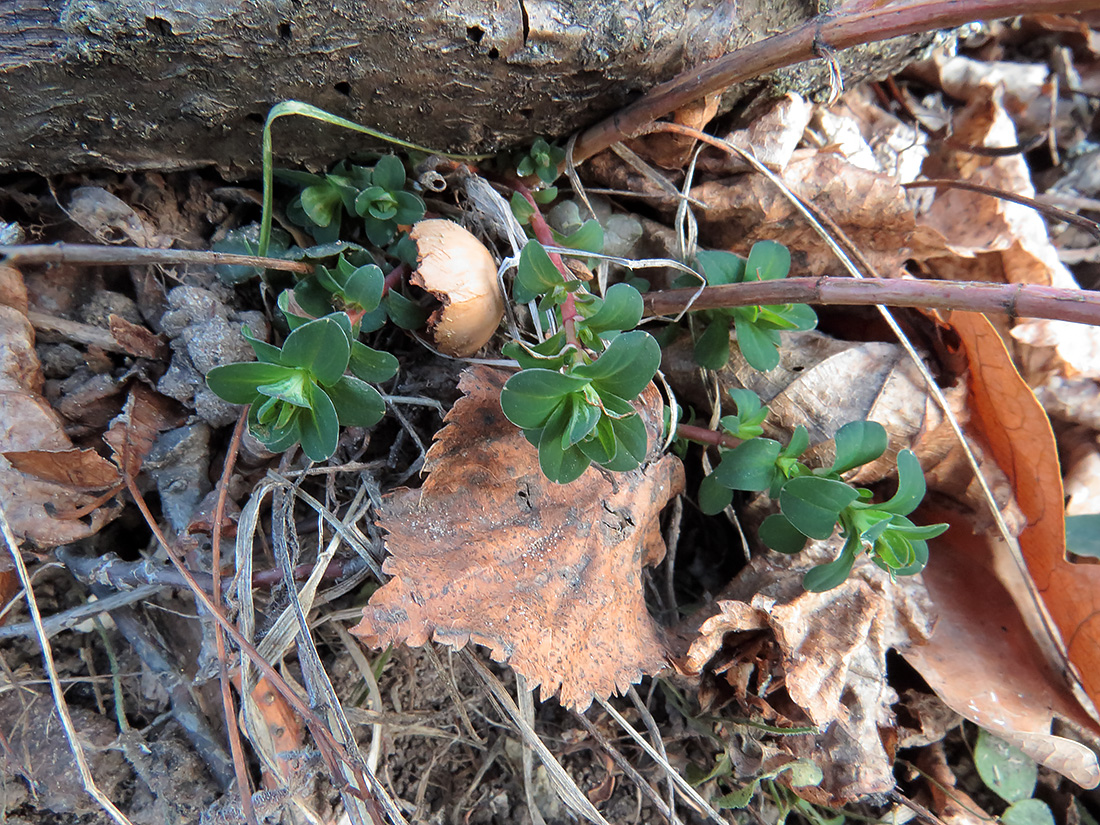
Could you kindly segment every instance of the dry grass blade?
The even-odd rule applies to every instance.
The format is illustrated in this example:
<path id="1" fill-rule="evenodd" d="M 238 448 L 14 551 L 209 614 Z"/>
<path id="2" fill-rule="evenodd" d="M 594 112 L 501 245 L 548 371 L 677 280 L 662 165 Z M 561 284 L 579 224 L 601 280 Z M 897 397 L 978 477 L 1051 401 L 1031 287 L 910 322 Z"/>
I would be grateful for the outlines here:
<path id="1" fill-rule="evenodd" d="M 531 727 L 524 721 L 522 712 L 500 681 L 477 656 L 464 649 L 462 653 L 473 670 L 488 688 L 502 710 L 512 721 L 524 744 L 532 748 L 546 769 L 551 782 L 561 799 L 574 814 L 598 825 L 609 825 L 580 789 Z"/>
<path id="2" fill-rule="evenodd" d="M 619 725 L 666 773 L 684 797 L 699 813 L 714 822 L 724 825 L 722 818 L 707 802 L 668 762 L 609 702 L 597 696 L 596 700 L 615 720 Z"/>
<path id="3" fill-rule="evenodd" d="M 4 542 L 11 556 L 21 584 L 24 589 L 28 606 L 42 653 L 44 666 L 49 680 L 55 708 L 85 789 L 111 819 L 119 825 L 132 825 L 127 817 L 100 791 L 91 774 L 84 751 L 70 716 L 59 677 L 56 670 L 51 647 L 43 626 L 42 619 L 33 591 L 30 579 L 16 540 L 8 522 L 4 508 L 0 505 L 0 531 L 3 535 Z"/>

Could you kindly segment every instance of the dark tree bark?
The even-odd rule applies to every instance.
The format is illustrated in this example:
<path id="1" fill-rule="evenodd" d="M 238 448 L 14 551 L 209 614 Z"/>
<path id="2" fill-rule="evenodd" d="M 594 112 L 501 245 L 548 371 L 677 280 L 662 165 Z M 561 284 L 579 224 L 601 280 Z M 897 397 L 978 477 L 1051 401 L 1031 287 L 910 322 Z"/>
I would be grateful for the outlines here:
<path id="1" fill-rule="evenodd" d="M 807 19 L 818 11 L 803 0 L 435 0 L 177 0 L 5 0 L 0 9 L 0 169 L 53 172 L 95 167 L 173 169 L 215 164 L 232 176 L 254 170 L 259 160 L 259 131 L 270 106 L 285 99 L 303 100 L 385 132 L 440 149 L 467 152 L 492 151 L 539 135 L 562 136 L 600 118 L 681 70 Z M 277 125 L 276 151 L 284 161 L 319 165 L 368 146 L 351 133 L 294 119 Z M 897 68 L 922 41 L 905 39 L 874 48 L 873 55 L 843 59 L 848 81 Z M 824 66 L 798 68 L 750 90 L 817 92 L 828 86 Z M 750 91 L 731 90 L 730 101 Z"/>

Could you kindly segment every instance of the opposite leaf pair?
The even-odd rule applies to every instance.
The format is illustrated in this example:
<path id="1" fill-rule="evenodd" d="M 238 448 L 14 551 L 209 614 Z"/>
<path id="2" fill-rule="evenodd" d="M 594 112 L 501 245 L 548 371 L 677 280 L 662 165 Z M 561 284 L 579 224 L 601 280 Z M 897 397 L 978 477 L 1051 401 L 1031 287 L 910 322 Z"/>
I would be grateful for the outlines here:
<path id="1" fill-rule="evenodd" d="M 926 491 L 923 473 L 914 454 L 906 449 L 898 454 L 898 491 L 886 503 L 871 503 L 872 491 L 854 487 L 840 480 L 840 474 L 879 458 L 887 447 L 886 430 L 875 421 L 854 421 L 841 427 L 834 436 L 835 460 L 829 468 L 811 469 L 797 459 L 810 445 L 805 427 L 796 427 L 786 448 L 775 440 L 759 438 L 761 405 L 758 396 L 747 390 L 732 390 L 738 413 L 722 419 L 723 426 L 731 435 L 749 440 L 724 454 L 720 463 L 702 482 L 699 495 L 701 509 L 715 514 L 731 503 L 733 491 L 766 492 L 779 502 L 780 512 L 766 517 L 759 530 L 760 541 L 775 551 L 791 554 L 800 552 L 808 539 L 827 540 L 839 524 L 846 541 L 838 560 L 812 568 L 803 579 L 805 588 L 815 591 L 829 590 L 844 581 L 861 550 L 866 550 L 874 562 L 893 575 L 910 575 L 921 571 L 928 560 L 927 540 L 945 532 L 947 524 L 918 527 L 906 517 L 921 503 Z"/>
<path id="2" fill-rule="evenodd" d="M 313 461 L 327 460 L 336 450 L 340 426 L 374 426 L 386 412 L 382 397 L 368 382 L 384 381 L 396 374 L 397 360 L 391 354 L 374 350 L 355 340 L 357 330 L 346 312 L 336 312 L 313 321 L 291 313 L 285 292 L 278 302 L 292 330 L 281 348 L 256 339 L 243 330 L 259 361 L 218 366 L 208 372 L 207 381 L 212 390 L 229 403 L 250 404 L 248 422 L 251 433 L 272 452 L 280 452 L 300 441 L 305 454 Z M 345 375 L 349 367 L 353 375 Z"/>

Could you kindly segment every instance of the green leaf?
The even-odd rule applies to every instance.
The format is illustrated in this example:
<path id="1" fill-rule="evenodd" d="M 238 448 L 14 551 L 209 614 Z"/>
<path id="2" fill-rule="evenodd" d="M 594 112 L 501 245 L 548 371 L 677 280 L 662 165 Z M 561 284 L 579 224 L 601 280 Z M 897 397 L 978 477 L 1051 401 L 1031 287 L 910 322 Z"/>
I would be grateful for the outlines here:
<path id="1" fill-rule="evenodd" d="M 809 446 L 809 436 L 805 426 L 799 424 L 794 430 L 786 447 L 782 450 L 781 454 L 784 458 L 795 459 L 802 455 Z"/>
<path id="2" fill-rule="evenodd" d="M 916 555 L 911 542 L 903 535 L 894 531 L 887 530 L 873 543 L 874 553 L 888 569 L 896 569 L 908 567 L 916 561 Z"/>
<path id="3" fill-rule="evenodd" d="M 1012 804 L 1032 797 L 1038 778 L 1038 767 L 1035 762 L 1015 747 L 985 730 L 980 728 L 974 750 L 974 762 L 979 775 L 987 787 L 1008 803 Z"/>
<path id="4" fill-rule="evenodd" d="M 791 479 L 782 486 L 779 498 L 781 511 L 799 531 L 812 538 L 827 539 L 833 534 L 840 512 L 860 497 L 856 490 L 843 482 L 812 476 L 804 476 Z"/>
<path id="5" fill-rule="evenodd" d="M 893 497 L 884 503 L 872 505 L 874 509 L 901 515 L 909 515 L 920 503 L 926 494 L 926 483 L 919 461 L 911 450 L 904 450 L 898 453 L 897 461 L 899 482 L 897 491 Z"/>
<path id="6" fill-rule="evenodd" d="M 276 364 L 257 362 L 246 362 L 219 366 L 210 370 L 206 377 L 207 384 L 214 393 L 227 402 L 234 404 L 250 404 L 259 394 L 256 387 L 280 381 L 296 373 L 293 368 Z"/>
<path id="7" fill-rule="evenodd" d="M 588 381 L 549 370 L 536 368 L 523 370 L 509 378 L 501 392 L 501 404 L 506 417 L 514 424 L 522 429 L 533 429 L 546 426 L 548 420 L 570 393 L 584 389 Z"/>
<path id="8" fill-rule="evenodd" d="M 1082 515 L 1066 516 L 1065 520 L 1066 550 L 1076 555 L 1085 557 L 1100 558 L 1100 514 L 1086 514 Z"/>
<path id="9" fill-rule="evenodd" d="M 368 383 L 379 383 L 390 379 L 395 375 L 399 364 L 398 359 L 391 354 L 383 351 L 375 350 L 357 341 L 352 343 L 349 364 L 350 371 L 359 379 Z"/>
<path id="10" fill-rule="evenodd" d="M 601 417 L 601 412 L 599 408 L 588 404 L 582 394 L 577 393 L 570 396 L 567 403 L 571 408 L 563 437 L 563 450 L 571 447 L 590 435 L 596 426 Z"/>
<path id="11" fill-rule="evenodd" d="M 706 475 L 700 483 L 698 495 L 698 503 L 702 512 L 707 515 L 715 515 L 724 511 L 732 502 L 733 491 L 719 483 L 712 475 Z"/>
<path id="12" fill-rule="evenodd" d="M 744 388 L 730 388 L 729 394 L 734 403 L 738 418 L 744 421 L 758 415 L 762 410 L 766 414 L 766 410 L 762 405 L 759 395 L 751 390 Z"/>
<path id="13" fill-rule="evenodd" d="M 394 155 L 386 155 L 379 159 L 372 172 L 371 179 L 373 184 L 380 187 L 388 192 L 395 192 L 404 188 L 406 181 L 406 175 L 403 163 Z"/>
<path id="14" fill-rule="evenodd" d="M 404 191 L 398 191 L 393 194 L 397 204 L 396 213 L 393 218 L 398 225 L 411 225 L 425 216 L 425 202 L 416 194 Z"/>
<path id="15" fill-rule="evenodd" d="M 769 329 L 762 329 L 752 322 L 743 308 L 736 308 L 734 316 L 737 343 L 746 361 L 755 369 L 765 372 L 775 368 L 779 363 L 778 345 L 779 341 L 779 332 Z"/>
<path id="16" fill-rule="evenodd" d="M 1000 817 L 1001 825 L 1055 825 L 1055 821 L 1049 806 L 1039 799 L 1030 798 L 1021 800 L 1011 805 Z"/>
<path id="17" fill-rule="evenodd" d="M 537 204 L 546 205 L 551 203 L 558 197 L 558 188 L 550 185 L 534 190 L 531 194 Z"/>
<path id="18" fill-rule="evenodd" d="M 602 466 L 614 472 L 624 472 L 636 468 L 645 459 L 648 452 L 648 436 L 644 423 L 638 414 L 634 413 L 625 417 L 610 419 L 611 426 L 616 437 L 617 449 L 613 459 Z M 602 399 L 607 403 L 607 397 Z"/>
<path id="19" fill-rule="evenodd" d="M 717 370 L 724 368 L 728 362 L 730 353 L 730 339 L 728 322 L 722 318 L 717 318 L 709 323 L 696 340 L 694 348 L 695 362 L 706 369 Z"/>
<path id="20" fill-rule="evenodd" d="M 324 287 L 316 277 L 309 277 L 295 284 L 292 293 L 295 301 L 302 310 L 315 317 L 321 317 L 331 313 L 333 309 L 332 301 L 333 291 Z M 292 330 L 311 319 L 293 315 L 288 311 L 290 290 L 285 290 L 280 296 L 278 305 L 286 317 L 288 324 Z"/>
<path id="21" fill-rule="evenodd" d="M 340 189 L 327 182 L 308 187 L 302 191 L 300 199 L 302 208 L 311 221 L 320 227 L 328 227 L 332 222 L 338 211 L 343 208 L 343 203 Z"/>
<path id="22" fill-rule="evenodd" d="M 524 247 L 521 253 L 513 286 L 513 300 L 519 304 L 526 304 L 563 283 L 563 277 L 542 245 L 535 241 L 530 241 Z"/>
<path id="23" fill-rule="evenodd" d="M 605 294 L 602 307 L 583 322 L 591 330 L 598 333 L 613 330 L 630 330 L 637 326 L 641 319 L 644 309 L 642 296 L 635 288 L 623 283 L 618 283 L 611 286 Z"/>
<path id="24" fill-rule="evenodd" d="M 525 197 L 517 191 L 513 193 L 510 203 L 513 214 L 517 220 L 521 225 L 525 225 L 529 223 L 532 216 L 534 215 L 535 209 Z"/>
<path id="25" fill-rule="evenodd" d="M 853 421 L 844 425 L 835 433 L 834 440 L 836 457 L 830 470 L 839 474 L 877 459 L 886 449 L 888 440 L 885 428 L 876 421 Z"/>
<path id="26" fill-rule="evenodd" d="M 275 364 L 282 364 L 280 348 L 261 340 L 254 337 L 247 326 L 242 326 L 241 334 L 249 343 L 260 362 Z"/>
<path id="27" fill-rule="evenodd" d="M 600 416 L 591 434 L 578 444 L 579 450 L 593 462 L 601 465 L 605 465 L 614 460 L 619 449 L 618 442 L 611 419 L 605 416 Z"/>
<path id="28" fill-rule="evenodd" d="M 814 762 L 809 759 L 801 758 L 782 767 L 781 772 L 787 772 L 791 787 L 806 787 L 819 785 L 824 778 L 821 768 Z"/>
<path id="29" fill-rule="evenodd" d="M 745 265 L 744 282 L 773 280 L 785 278 L 790 269 L 791 258 L 788 248 L 774 241 L 766 241 L 754 242 Z"/>
<path id="30" fill-rule="evenodd" d="M 854 563 L 859 547 L 858 541 L 849 540 L 845 545 L 840 557 L 834 561 L 816 566 L 809 570 L 803 578 L 803 587 L 807 590 L 813 592 L 822 592 L 835 588 L 844 582 L 848 576 Z"/>
<path id="31" fill-rule="evenodd" d="M 743 809 L 747 807 L 756 791 L 761 779 L 757 778 L 751 781 L 748 785 L 731 793 L 720 796 L 712 800 L 712 806 L 719 810 L 730 809 Z"/>
<path id="32" fill-rule="evenodd" d="M 803 534 L 782 514 L 770 514 L 762 523 L 758 531 L 759 538 L 767 547 L 778 552 L 786 554 L 794 554 L 803 550 L 808 538 Z"/>
<path id="33" fill-rule="evenodd" d="M 348 278 L 342 292 L 347 301 L 358 306 L 367 312 L 371 312 L 378 307 L 382 297 L 384 286 L 384 275 L 379 267 L 373 264 L 360 267 L 354 270 Z"/>
<path id="34" fill-rule="evenodd" d="M 292 446 L 300 440 L 300 431 L 297 408 L 285 427 L 280 428 L 260 423 L 257 416 L 259 405 L 254 405 L 249 409 L 248 420 L 249 430 L 265 447 L 273 452 L 282 452 Z"/>
<path id="35" fill-rule="evenodd" d="M 914 560 L 910 565 L 903 567 L 896 568 L 891 571 L 894 575 L 899 576 L 914 575 L 921 572 L 928 563 L 929 555 L 928 545 L 926 541 L 922 540 L 912 540 L 911 544 Z M 877 562 L 877 558 L 873 558 L 872 560 Z"/>
<path id="36" fill-rule="evenodd" d="M 609 393 L 624 399 L 632 399 L 642 392 L 652 379 L 660 365 L 661 351 L 659 344 L 647 332 L 636 330 L 618 335 L 600 356 L 590 364 L 574 368 L 570 374 L 590 381 L 600 394 Z"/>
<path id="37" fill-rule="evenodd" d="M 597 253 L 602 251 L 604 243 L 604 231 L 599 222 L 594 219 L 588 219 L 580 228 L 568 235 L 560 237 L 559 245 L 565 247 L 582 251 Z"/>
<path id="38" fill-rule="evenodd" d="M 385 413 L 385 404 L 379 392 L 368 384 L 354 377 L 345 375 L 335 384 L 323 391 L 329 396 L 335 408 L 340 425 L 370 427 L 382 419 Z"/>
<path id="39" fill-rule="evenodd" d="M 318 462 L 327 460 L 336 450 L 339 433 L 339 422 L 335 408 L 331 399 L 320 387 L 314 387 L 311 396 L 311 406 L 299 412 L 298 419 L 301 432 L 301 442 L 304 453 L 313 461 Z"/>
<path id="40" fill-rule="evenodd" d="M 721 462 L 712 473 L 717 482 L 732 490 L 755 492 L 768 489 L 775 471 L 775 462 L 779 455 L 781 447 L 780 443 L 770 439 L 758 438 L 747 441 L 723 455 Z"/>
<path id="41" fill-rule="evenodd" d="M 411 330 L 423 327 L 429 314 L 415 302 L 396 291 L 388 290 L 382 300 L 382 305 L 386 308 L 386 313 L 396 326 L 402 329 Z"/>
<path id="42" fill-rule="evenodd" d="M 369 241 L 376 246 L 384 246 L 392 240 L 396 230 L 396 224 L 391 220 L 380 220 L 368 214 L 363 217 L 363 221 L 364 229 Z"/>
<path id="43" fill-rule="evenodd" d="M 572 482 L 581 476 L 590 464 L 588 457 L 576 446 L 563 449 L 563 438 L 568 419 L 567 405 L 562 404 L 554 413 L 548 421 L 540 436 L 538 448 L 540 467 L 547 478 L 555 483 L 564 484 Z"/>
<path id="44" fill-rule="evenodd" d="M 282 359 L 284 363 L 305 369 L 323 386 L 330 386 L 340 379 L 347 368 L 350 356 L 350 343 L 344 330 L 331 315 L 305 323 L 289 334 L 282 348 Z"/>
<path id="45" fill-rule="evenodd" d="M 312 383 L 304 370 L 295 369 L 290 375 L 276 382 L 258 386 L 257 391 L 262 395 L 277 399 L 297 407 L 308 407 L 310 404 L 309 387 Z M 260 420 L 266 420 L 262 415 Z"/>
<path id="46" fill-rule="evenodd" d="M 790 325 L 792 329 L 802 331 L 811 330 L 817 327 L 818 318 L 814 309 L 808 305 L 802 304 L 793 304 L 785 306 L 781 313 L 783 317 Z"/>
<path id="47" fill-rule="evenodd" d="M 746 260 L 732 253 L 721 251 L 701 251 L 696 255 L 698 264 L 702 269 L 708 286 L 712 286 L 738 283 L 743 280 L 746 270 Z"/>

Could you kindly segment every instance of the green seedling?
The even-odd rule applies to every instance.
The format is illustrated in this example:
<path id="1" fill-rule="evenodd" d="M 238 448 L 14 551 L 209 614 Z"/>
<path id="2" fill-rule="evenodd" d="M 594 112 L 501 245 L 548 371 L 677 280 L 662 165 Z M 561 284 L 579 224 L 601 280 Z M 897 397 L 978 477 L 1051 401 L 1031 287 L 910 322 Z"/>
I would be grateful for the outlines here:
<path id="1" fill-rule="evenodd" d="M 318 317 L 336 311 L 346 311 L 362 333 L 372 332 L 381 328 L 388 319 L 402 329 L 416 329 L 422 327 L 427 317 L 427 312 L 414 302 L 394 290 L 388 289 L 381 269 L 372 263 L 358 265 L 344 255 L 340 255 L 334 268 L 318 266 L 313 276 L 302 279 L 294 288 L 295 300 L 301 308 Z"/>
<path id="2" fill-rule="evenodd" d="M 521 177 L 528 177 L 535 174 L 546 185 L 552 184 L 558 176 L 558 167 L 565 159 L 565 149 L 549 144 L 544 138 L 537 138 L 527 153 L 521 157 L 516 168 L 517 174 Z"/>
<path id="3" fill-rule="evenodd" d="M 523 248 L 513 285 L 513 298 L 519 304 L 534 304 L 544 328 L 557 328 L 534 347 L 512 341 L 504 347 L 505 354 L 518 360 L 523 369 L 507 381 L 500 399 L 505 414 L 539 450 L 540 466 L 547 477 L 560 484 L 575 480 L 593 463 L 615 472 L 637 468 L 649 449 L 645 426 L 631 403 L 651 381 L 660 363 L 660 346 L 645 332 L 633 330 L 640 320 L 643 306 L 639 292 L 626 284 L 613 285 L 602 299 L 589 292 L 581 280 L 566 280 L 540 243 L 532 240 Z"/>
<path id="4" fill-rule="evenodd" d="M 389 379 L 396 373 L 397 361 L 391 354 L 374 350 L 355 340 L 358 330 L 346 312 L 336 312 L 317 319 L 304 318 L 289 311 L 286 292 L 280 298 L 280 305 L 292 330 L 281 347 L 257 340 L 244 330 L 258 361 L 217 366 L 207 374 L 208 385 L 218 396 L 233 404 L 249 404 L 248 423 L 251 433 L 272 452 L 282 452 L 300 441 L 305 454 L 313 461 L 327 460 L 336 450 L 340 426 L 373 426 L 384 416 L 385 404 L 379 392 L 369 384 Z"/>
<path id="5" fill-rule="evenodd" d="M 703 319 L 705 327 L 696 339 L 694 352 L 697 363 L 708 369 L 720 369 L 728 363 L 730 342 L 729 329 L 732 320 L 741 353 L 752 368 L 764 371 L 774 369 L 779 363 L 780 331 L 801 331 L 813 329 L 817 323 L 816 313 L 809 306 L 801 304 L 737 307 L 701 311 L 693 315 Z M 703 251 L 698 253 L 697 261 L 709 286 L 782 279 L 790 270 L 790 254 L 786 247 L 773 241 L 762 241 L 754 244 L 747 259 L 722 251 Z"/>
<path id="6" fill-rule="evenodd" d="M 979 775 L 987 787 L 1009 805 L 999 819 L 1005 825 L 1054 825 L 1054 818 L 1048 804 L 1033 797 L 1038 778 L 1038 767 L 1032 759 L 1016 748 L 983 729 L 979 729 L 977 740 L 974 749 L 974 762 Z"/>
<path id="7" fill-rule="evenodd" d="M 767 412 L 754 393 L 742 389 L 732 394 L 738 414 L 723 418 L 722 425 L 728 434 L 748 440 L 723 454 L 720 462 L 700 485 L 699 504 L 705 513 L 718 513 L 731 503 L 733 491 L 764 492 L 778 501 L 780 512 L 767 517 L 760 527 L 759 538 L 771 549 L 790 555 L 801 551 L 809 539 L 827 540 L 839 526 L 845 541 L 841 554 L 835 561 L 813 567 L 804 578 L 804 587 L 815 592 L 834 588 L 845 580 L 860 552 L 866 551 L 875 563 L 893 575 L 910 575 L 920 572 L 928 561 L 927 540 L 942 534 L 949 525 L 916 526 L 907 516 L 921 503 L 926 491 L 923 473 L 914 454 L 906 449 L 897 455 L 898 488 L 893 498 L 874 504 L 870 490 L 854 487 L 841 480 L 841 474 L 878 458 L 887 448 L 887 433 L 879 423 L 870 421 L 850 422 L 839 429 L 834 437 L 835 459 L 831 467 L 812 469 L 797 459 L 810 445 L 805 427 L 798 426 L 785 447 L 775 440 L 759 437 L 760 412 Z"/>

